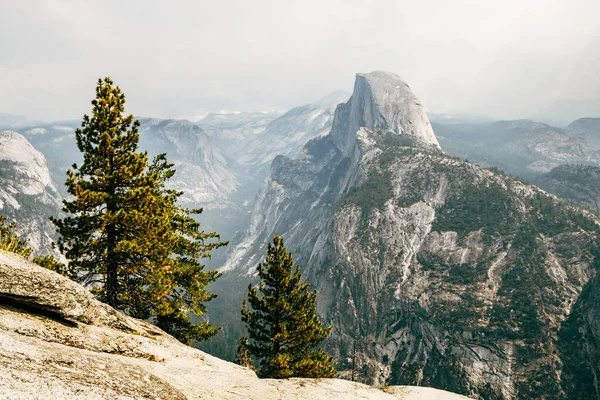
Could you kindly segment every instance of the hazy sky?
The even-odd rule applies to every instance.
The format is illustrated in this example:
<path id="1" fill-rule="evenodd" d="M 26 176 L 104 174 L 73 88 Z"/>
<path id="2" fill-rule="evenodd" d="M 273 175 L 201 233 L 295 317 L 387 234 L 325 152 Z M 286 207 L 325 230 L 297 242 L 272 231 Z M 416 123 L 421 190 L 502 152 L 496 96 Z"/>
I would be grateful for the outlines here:
<path id="1" fill-rule="evenodd" d="M 140 0 L 64 1 L 0 0 L 0 111 L 46 120 L 79 118 L 89 110 L 97 78 L 110 75 L 128 96 L 128 111 L 140 116 L 190 117 L 221 109 L 234 110 L 285 109 L 314 101 L 337 89 L 351 90 L 356 72 L 387 70 L 397 73 L 409 84 L 429 111 L 484 114 L 499 118 L 538 118 L 560 120 L 600 114 L 600 0 L 413 0 L 407 1 L 277 0 L 217 1 L 183 0 L 161 1 Z"/>

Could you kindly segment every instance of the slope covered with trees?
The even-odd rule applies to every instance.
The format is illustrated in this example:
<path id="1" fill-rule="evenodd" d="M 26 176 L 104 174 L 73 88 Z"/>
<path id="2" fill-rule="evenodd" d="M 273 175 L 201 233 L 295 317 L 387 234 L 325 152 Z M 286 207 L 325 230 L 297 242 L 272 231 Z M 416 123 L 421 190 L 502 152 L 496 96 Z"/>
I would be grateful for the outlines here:
<path id="1" fill-rule="evenodd" d="M 600 213 L 600 167 L 585 165 L 577 165 L 569 164 L 556 167 L 549 172 L 540 176 L 533 180 L 534 183 L 543 189 L 558 196 L 582 205 L 596 212 Z"/>

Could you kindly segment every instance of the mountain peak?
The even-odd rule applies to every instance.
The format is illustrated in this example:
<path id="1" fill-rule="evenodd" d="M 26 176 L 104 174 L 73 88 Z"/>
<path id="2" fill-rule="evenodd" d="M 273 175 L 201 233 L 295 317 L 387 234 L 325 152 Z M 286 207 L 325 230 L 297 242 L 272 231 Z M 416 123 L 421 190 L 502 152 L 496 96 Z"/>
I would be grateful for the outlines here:
<path id="1" fill-rule="evenodd" d="M 357 73 L 352 96 L 348 102 L 338 108 L 332 130 L 332 137 L 339 149 L 346 153 L 350 152 L 355 142 L 356 134 L 361 127 L 381 132 L 410 136 L 421 146 L 431 148 L 441 149 L 423 107 L 408 85 L 397 74 L 381 71 L 376 71 L 369 73 Z"/>

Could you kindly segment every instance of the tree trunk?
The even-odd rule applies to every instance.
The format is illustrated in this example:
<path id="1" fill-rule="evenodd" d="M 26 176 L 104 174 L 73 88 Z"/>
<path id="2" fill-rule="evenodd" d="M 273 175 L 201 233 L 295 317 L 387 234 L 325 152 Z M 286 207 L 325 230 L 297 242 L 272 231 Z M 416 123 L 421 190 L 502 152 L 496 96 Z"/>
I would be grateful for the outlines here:
<path id="1" fill-rule="evenodd" d="M 118 308 L 118 262 L 115 252 L 117 241 L 116 228 L 114 220 L 115 213 L 117 212 L 115 202 L 114 204 L 115 189 L 112 184 L 108 191 L 107 209 L 106 211 L 111 219 L 106 229 L 107 234 L 106 285 L 106 300 L 109 305 L 115 308 Z M 113 161 L 111 156 L 110 162 L 112 170 Z"/>
<path id="2" fill-rule="evenodd" d="M 117 272 L 118 264 L 115 256 L 116 236 L 115 228 L 114 224 L 110 224 L 107 228 L 107 256 L 106 299 L 108 304 L 116 309 L 118 305 L 117 295 L 118 293 L 118 276 Z"/>

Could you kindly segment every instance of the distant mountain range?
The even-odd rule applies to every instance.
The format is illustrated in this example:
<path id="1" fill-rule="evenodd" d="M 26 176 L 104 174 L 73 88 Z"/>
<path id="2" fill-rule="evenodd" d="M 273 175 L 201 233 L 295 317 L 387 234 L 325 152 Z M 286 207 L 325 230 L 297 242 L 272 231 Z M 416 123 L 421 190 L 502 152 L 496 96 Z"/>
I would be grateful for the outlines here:
<path id="1" fill-rule="evenodd" d="M 434 123 L 433 127 L 442 147 L 446 153 L 488 167 L 494 166 L 514 175 L 529 179 L 546 172 L 559 165 L 569 163 L 600 165 L 600 126 L 594 131 L 591 126 L 587 132 L 583 133 L 570 128 L 564 129 L 554 127 L 530 120 L 517 120 L 478 124 L 448 124 Z M 570 126 L 578 126 L 578 121 L 573 122 Z"/>
<path id="2" fill-rule="evenodd" d="M 30 126 L 39 125 L 43 122 L 30 120 L 24 116 L 14 115 L 3 113 L 0 112 L 0 130 L 17 129 L 21 129 Z"/>

